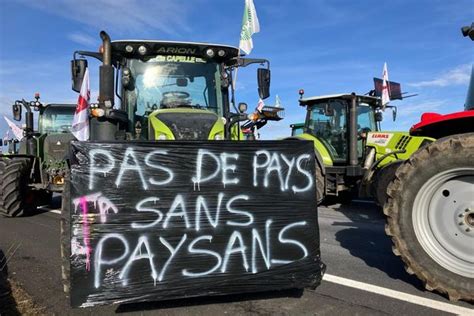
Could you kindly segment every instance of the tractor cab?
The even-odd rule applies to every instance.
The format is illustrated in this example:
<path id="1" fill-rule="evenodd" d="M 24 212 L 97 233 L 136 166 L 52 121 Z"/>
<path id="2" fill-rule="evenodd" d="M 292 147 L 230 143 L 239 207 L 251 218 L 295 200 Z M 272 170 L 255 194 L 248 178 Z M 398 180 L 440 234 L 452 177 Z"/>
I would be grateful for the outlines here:
<path id="1" fill-rule="evenodd" d="M 40 112 L 38 124 L 38 132 L 41 134 L 53 134 L 70 133 L 73 119 L 76 108 L 76 104 L 48 104 L 40 109 Z"/>
<path id="2" fill-rule="evenodd" d="M 9 143 L 14 145 L 13 149 L 9 149 L 9 153 L 35 156 L 39 154 L 42 158 L 44 147 L 49 143 L 60 144 L 61 150 L 58 147 L 52 150 L 58 160 L 63 160 L 66 152 L 67 143 L 74 138 L 71 132 L 71 126 L 76 107 L 76 104 L 43 104 L 40 100 L 39 94 L 37 93 L 34 101 L 17 100 L 12 106 L 12 115 L 15 121 L 22 121 L 22 109 L 26 109 L 25 118 L 25 123 L 23 128 L 23 138 L 19 141 L 9 140 Z M 33 111 L 38 112 L 37 118 L 38 118 L 37 124 L 34 124 L 34 118 Z M 48 153 L 46 149 L 45 155 Z"/>
<path id="3" fill-rule="evenodd" d="M 99 103 L 91 107 L 91 139 L 100 140 L 128 139 L 137 140 L 214 140 L 243 138 L 237 122 L 247 120 L 246 104 L 235 105 L 232 72 L 237 68 L 256 63 L 267 66 L 258 70 L 259 95 L 263 100 L 269 96 L 270 71 L 268 61 L 264 59 L 248 59 L 240 57 L 238 48 L 224 45 L 188 42 L 177 42 L 130 40 L 111 41 L 106 33 L 102 32 L 103 45 L 101 53 L 77 51 L 72 62 L 73 80 L 73 89 L 78 92 L 88 60 L 76 56 L 89 56 L 97 58 L 103 62 L 100 73 L 100 92 Z"/>
<path id="4" fill-rule="evenodd" d="M 300 139 L 313 141 L 317 163 L 316 177 L 319 178 L 318 200 L 322 200 L 326 196 L 330 195 L 337 196 L 342 193 L 351 196 L 356 195 L 360 197 L 374 197 L 371 188 L 376 182 L 381 188 L 385 188 L 383 181 L 391 176 L 385 167 L 396 166 L 402 161 L 408 159 L 413 152 L 433 140 L 425 137 L 412 137 L 406 132 L 382 131 L 380 124 L 383 118 L 384 109 L 391 109 L 395 121 L 398 109 L 394 106 L 382 106 L 381 98 L 375 94 L 371 95 L 358 95 L 354 93 L 338 94 L 303 98 L 304 91 L 300 90 L 299 104 L 307 109 L 306 118 L 302 134 L 294 135 L 290 139 Z M 375 199 L 380 203 L 385 199 L 385 191 L 376 193 Z M 384 178 L 378 176 L 382 174 L 389 175 Z M 397 168 L 390 168 L 391 172 Z"/>
<path id="5" fill-rule="evenodd" d="M 228 83 L 225 82 L 225 67 L 223 63 L 231 58 L 237 57 L 238 51 L 235 47 L 192 43 L 147 42 L 115 41 L 111 43 L 113 51 L 125 52 L 132 50 L 132 55 L 126 56 L 121 72 L 122 94 L 122 101 L 128 114 L 129 130 L 137 139 L 166 140 L 182 139 L 197 140 L 224 139 L 224 123 L 221 118 L 226 116 L 228 112 L 227 93 Z M 134 57 L 134 50 L 138 51 Z"/>
<path id="6" fill-rule="evenodd" d="M 307 106 L 307 111 L 306 120 L 303 128 L 303 132 L 317 138 L 325 148 L 329 155 L 334 165 L 347 165 L 349 157 L 349 152 L 351 141 L 356 144 L 358 162 L 363 158 L 364 148 L 362 140 L 370 132 L 374 132 L 379 130 L 378 121 L 381 121 L 381 114 L 380 99 L 376 97 L 362 95 L 344 94 L 338 94 L 336 95 L 331 95 L 303 98 L 299 100 L 300 106 Z M 352 112 L 350 111 L 353 98 L 355 103 L 356 114 L 354 118 L 355 124 L 355 133 L 351 134 L 349 129 Z"/>

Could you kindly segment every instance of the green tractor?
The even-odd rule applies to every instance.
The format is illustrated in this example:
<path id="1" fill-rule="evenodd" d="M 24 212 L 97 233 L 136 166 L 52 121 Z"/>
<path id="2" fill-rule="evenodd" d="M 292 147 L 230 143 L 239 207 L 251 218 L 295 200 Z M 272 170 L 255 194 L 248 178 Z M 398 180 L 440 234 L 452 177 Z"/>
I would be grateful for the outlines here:
<path id="1" fill-rule="evenodd" d="M 86 57 L 92 57 L 102 62 L 99 71 L 99 103 L 91 105 L 89 120 L 90 141 L 127 141 L 132 145 L 142 141 L 164 142 L 169 141 L 217 141 L 228 140 L 237 141 L 245 139 L 240 127 L 240 122 L 247 121 L 253 117 L 260 122 L 271 119 L 261 115 L 246 115 L 247 104 L 243 103 L 236 104 L 234 94 L 233 74 L 236 69 L 253 64 L 258 64 L 264 66 L 257 69 L 258 92 L 261 99 L 269 98 L 270 76 L 269 62 L 264 59 L 253 59 L 240 57 L 238 48 L 224 45 L 204 43 L 155 41 L 151 40 L 124 40 L 112 41 L 107 33 L 103 31 L 100 34 L 102 44 L 100 52 L 76 51 L 71 62 L 72 78 L 72 89 L 79 93 L 88 63 Z M 63 193 L 61 221 L 61 247 L 62 251 L 64 290 L 69 292 L 69 262 L 71 254 L 70 226 L 71 210 L 70 186 L 74 186 L 74 179 L 66 180 L 66 188 Z"/>
<path id="2" fill-rule="evenodd" d="M 107 34 L 102 31 L 103 53 L 80 51 L 76 51 L 72 63 L 73 90 L 79 92 L 87 64 L 87 60 L 75 56 L 92 57 L 104 62 L 100 69 L 100 90 L 99 103 L 92 106 L 90 124 L 90 140 L 244 140 L 238 122 L 248 120 L 246 103 L 239 103 L 237 107 L 234 100 L 234 89 L 232 83 L 232 71 L 238 67 L 245 67 L 251 64 L 267 65 L 258 69 L 258 81 L 260 98 L 264 99 L 269 96 L 270 73 L 268 60 L 262 59 L 239 58 L 239 50 L 235 47 L 203 43 L 125 40 L 111 42 Z M 119 105 L 114 104 L 114 99 L 121 100 Z M 115 85 L 115 70 L 118 79 Z"/>
<path id="3" fill-rule="evenodd" d="M 383 118 L 383 109 L 390 108 L 393 112 L 393 119 L 396 119 L 396 107 L 392 106 L 382 107 L 380 96 L 358 95 L 353 93 L 329 95 L 303 98 L 304 91 L 300 89 L 300 97 L 299 104 L 307 109 L 305 124 L 292 124 L 292 139 L 300 139 L 309 140 L 314 143 L 317 166 L 316 170 L 317 188 L 317 199 L 320 204 L 324 198 L 332 196 L 344 200 L 350 199 L 355 196 L 362 197 L 373 197 L 381 206 L 385 202 L 387 185 L 391 181 L 398 166 L 419 148 L 431 143 L 434 139 L 427 137 L 414 137 L 405 132 L 389 132 L 381 131 L 380 123 Z"/>
<path id="4" fill-rule="evenodd" d="M 35 211 L 37 206 L 50 204 L 53 192 L 62 192 L 64 185 L 64 180 L 68 168 L 66 158 L 69 143 L 74 137 L 70 132 L 71 124 L 75 109 L 75 104 L 51 104 L 43 105 L 39 100 L 39 94 L 37 94 L 34 101 L 17 100 L 12 106 L 13 116 L 16 121 L 21 121 L 22 115 L 22 108 L 26 109 L 25 124 L 23 130 L 23 137 L 20 141 L 11 139 L 4 142 L 8 147 L 8 151 L 0 156 L 0 214 L 9 217 L 21 216 Z M 37 130 L 34 129 L 34 121 L 33 110 L 38 112 Z"/>

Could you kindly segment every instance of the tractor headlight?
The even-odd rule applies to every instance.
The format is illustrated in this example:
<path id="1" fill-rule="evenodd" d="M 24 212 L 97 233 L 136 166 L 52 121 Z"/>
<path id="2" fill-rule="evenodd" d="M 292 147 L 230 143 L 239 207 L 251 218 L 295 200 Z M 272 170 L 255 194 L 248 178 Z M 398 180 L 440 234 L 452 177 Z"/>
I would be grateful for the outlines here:
<path id="1" fill-rule="evenodd" d="M 98 108 L 92 108 L 91 113 L 92 116 L 95 117 L 102 117 L 106 114 L 105 113 L 104 109 Z"/>
<path id="2" fill-rule="evenodd" d="M 158 140 L 166 140 L 167 138 L 168 137 L 164 134 L 160 134 L 158 137 Z"/>
<path id="3" fill-rule="evenodd" d="M 215 53 L 213 49 L 209 48 L 206 50 L 206 55 L 211 58 L 214 57 Z"/>
<path id="4" fill-rule="evenodd" d="M 127 53 L 132 53 L 133 51 L 133 46 L 129 45 L 126 45 L 125 49 Z M 146 52 L 146 49 L 145 50 Z"/>
<path id="5" fill-rule="evenodd" d="M 222 140 L 223 138 L 224 137 L 220 134 L 216 134 L 214 137 L 214 140 Z"/>
<path id="6" fill-rule="evenodd" d="M 58 185 L 64 185 L 64 177 L 57 175 L 58 176 L 54 176 L 53 179 L 53 184 Z"/>
<path id="7" fill-rule="evenodd" d="M 141 45 L 138 49 L 139 54 L 144 55 L 146 54 L 147 50 L 147 48 L 145 46 Z"/>

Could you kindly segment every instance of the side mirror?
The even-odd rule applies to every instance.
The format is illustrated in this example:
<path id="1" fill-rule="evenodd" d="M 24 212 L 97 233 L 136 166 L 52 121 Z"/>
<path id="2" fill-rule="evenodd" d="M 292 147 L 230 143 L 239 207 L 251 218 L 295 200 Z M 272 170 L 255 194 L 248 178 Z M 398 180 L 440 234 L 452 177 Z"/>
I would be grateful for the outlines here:
<path id="1" fill-rule="evenodd" d="M 16 103 L 12 105 L 12 109 L 13 119 L 17 121 L 21 121 L 22 113 L 22 106 L 23 105 Z"/>
<path id="2" fill-rule="evenodd" d="M 121 83 L 124 88 L 130 91 L 134 90 L 135 88 L 135 84 L 129 68 L 128 67 L 124 67 L 122 70 L 121 79 Z"/>
<path id="3" fill-rule="evenodd" d="M 375 115 L 375 121 L 377 122 L 381 122 L 383 120 L 383 116 L 382 112 L 376 112 Z"/>
<path id="4" fill-rule="evenodd" d="M 72 86 L 72 90 L 79 93 L 81 88 L 82 83 L 85 73 L 88 64 L 86 59 L 75 59 L 71 61 L 71 70 Z"/>
<path id="5" fill-rule="evenodd" d="M 242 102 L 238 104 L 238 109 L 240 113 L 245 113 L 247 111 L 248 107 L 249 106 L 245 103 Z"/>
<path id="6" fill-rule="evenodd" d="M 393 121 L 395 122 L 396 121 L 397 113 L 397 107 L 393 107 L 392 110 Z"/>
<path id="7" fill-rule="evenodd" d="M 261 99 L 265 99 L 269 97 L 270 95 L 270 79 L 271 77 L 270 70 L 265 68 L 258 68 L 257 70 L 257 74 L 258 88 L 259 96 Z"/>

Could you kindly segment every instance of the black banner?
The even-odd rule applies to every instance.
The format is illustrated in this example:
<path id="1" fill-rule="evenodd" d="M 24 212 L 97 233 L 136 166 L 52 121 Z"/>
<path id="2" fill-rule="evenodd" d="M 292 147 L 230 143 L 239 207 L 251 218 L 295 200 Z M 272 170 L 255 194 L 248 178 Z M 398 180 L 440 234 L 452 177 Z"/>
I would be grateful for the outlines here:
<path id="1" fill-rule="evenodd" d="M 391 81 L 388 81 L 388 84 L 389 96 L 391 100 L 402 100 L 403 98 L 402 92 L 400 83 L 395 82 Z M 381 97 L 382 96 L 383 84 L 383 79 L 377 78 L 373 78 L 374 82 L 375 92 L 375 96 Z"/>
<path id="2" fill-rule="evenodd" d="M 71 197 L 71 305 L 84 307 L 103 304 L 161 300 L 195 296 L 216 295 L 317 286 L 321 280 L 322 268 L 320 258 L 314 176 L 314 150 L 311 142 L 289 141 L 230 142 L 226 141 L 200 142 L 174 142 L 128 142 L 74 142 L 72 146 Z"/>

